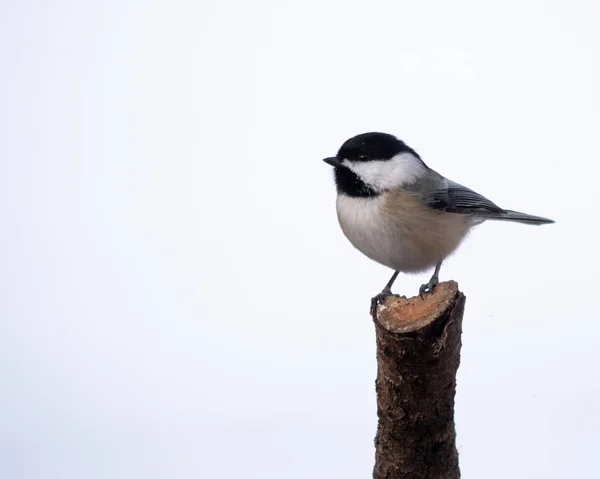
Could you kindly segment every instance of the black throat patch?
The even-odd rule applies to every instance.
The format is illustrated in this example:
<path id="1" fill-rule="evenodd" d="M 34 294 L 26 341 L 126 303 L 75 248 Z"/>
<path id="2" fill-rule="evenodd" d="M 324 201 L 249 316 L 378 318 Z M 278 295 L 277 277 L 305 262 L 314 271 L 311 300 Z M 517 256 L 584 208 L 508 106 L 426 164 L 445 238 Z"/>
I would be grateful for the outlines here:
<path id="1" fill-rule="evenodd" d="M 380 193 L 378 193 L 362 181 L 353 171 L 343 166 L 336 166 L 334 170 L 336 186 L 338 193 L 343 193 L 351 197 L 369 197 L 376 196 Z"/>

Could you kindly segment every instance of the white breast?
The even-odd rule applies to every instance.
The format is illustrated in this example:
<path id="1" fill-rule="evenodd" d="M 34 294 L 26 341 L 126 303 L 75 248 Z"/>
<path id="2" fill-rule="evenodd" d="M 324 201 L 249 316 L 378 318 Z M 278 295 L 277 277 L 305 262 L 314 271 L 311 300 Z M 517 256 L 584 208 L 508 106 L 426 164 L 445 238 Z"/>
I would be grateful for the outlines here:
<path id="1" fill-rule="evenodd" d="M 410 194 L 401 190 L 393 193 L 385 193 L 374 197 L 358 198 L 339 194 L 337 200 L 337 212 L 340 225 L 345 235 L 354 247 L 373 260 L 395 270 L 405 272 L 419 272 L 430 268 L 453 252 L 458 246 L 470 228 L 471 223 L 468 217 L 437 211 L 426 207 Z"/>

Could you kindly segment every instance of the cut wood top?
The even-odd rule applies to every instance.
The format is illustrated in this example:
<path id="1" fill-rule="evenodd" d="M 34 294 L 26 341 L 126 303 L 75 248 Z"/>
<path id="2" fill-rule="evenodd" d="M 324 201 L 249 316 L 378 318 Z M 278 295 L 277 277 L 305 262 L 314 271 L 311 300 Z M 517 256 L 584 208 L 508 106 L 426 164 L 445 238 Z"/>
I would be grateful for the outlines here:
<path id="1" fill-rule="evenodd" d="M 458 284 L 453 281 L 446 281 L 435 286 L 432 292 L 426 293 L 423 297 L 417 296 L 409 298 L 404 297 L 388 297 L 377 309 L 377 322 L 392 333 L 407 333 L 416 331 L 425 327 L 441 316 L 455 301 L 459 295 Z"/>

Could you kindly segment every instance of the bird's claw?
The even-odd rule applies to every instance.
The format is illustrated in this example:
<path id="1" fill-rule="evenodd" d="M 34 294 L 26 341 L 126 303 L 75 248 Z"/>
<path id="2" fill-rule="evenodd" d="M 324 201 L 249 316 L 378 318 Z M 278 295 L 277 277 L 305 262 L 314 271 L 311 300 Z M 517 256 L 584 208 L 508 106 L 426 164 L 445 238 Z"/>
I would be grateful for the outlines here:
<path id="1" fill-rule="evenodd" d="M 378 305 L 383 303 L 384 300 L 390 297 L 400 297 L 400 295 L 391 293 L 391 290 L 384 290 L 375 296 L 371 299 L 370 314 L 375 320 Z"/>
<path id="2" fill-rule="evenodd" d="M 433 291 L 434 287 L 438 284 L 438 280 L 432 278 L 429 282 L 420 286 L 419 291 L 419 295 L 423 300 L 425 294 Z"/>

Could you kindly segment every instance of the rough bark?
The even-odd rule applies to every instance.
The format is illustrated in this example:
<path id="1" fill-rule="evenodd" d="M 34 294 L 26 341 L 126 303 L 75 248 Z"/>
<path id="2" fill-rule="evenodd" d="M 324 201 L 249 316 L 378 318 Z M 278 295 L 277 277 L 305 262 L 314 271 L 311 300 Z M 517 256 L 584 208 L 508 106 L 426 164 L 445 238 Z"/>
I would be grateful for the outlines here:
<path id="1" fill-rule="evenodd" d="M 461 332 L 465 298 L 455 282 L 449 281 L 438 285 L 422 298 L 388 298 L 377 310 L 375 319 L 377 347 L 377 378 L 376 383 L 378 422 L 378 428 L 375 440 L 376 456 L 373 479 L 456 479 L 460 477 L 457 452 L 455 443 L 454 404 L 457 370 L 460 362 Z"/>

